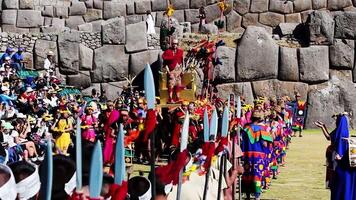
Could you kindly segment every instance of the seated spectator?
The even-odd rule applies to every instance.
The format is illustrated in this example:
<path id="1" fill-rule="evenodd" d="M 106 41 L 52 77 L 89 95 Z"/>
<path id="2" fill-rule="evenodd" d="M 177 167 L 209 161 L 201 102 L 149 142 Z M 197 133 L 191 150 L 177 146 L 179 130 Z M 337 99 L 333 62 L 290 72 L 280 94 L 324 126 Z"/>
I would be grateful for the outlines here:
<path id="1" fill-rule="evenodd" d="M 14 50 L 12 48 L 8 47 L 5 52 L 0 58 L 0 62 L 1 66 L 5 61 L 5 58 L 8 57 L 11 59 L 11 55 L 13 54 Z"/>
<path id="2" fill-rule="evenodd" d="M 17 71 L 25 69 L 24 68 L 24 63 L 27 63 L 24 60 L 23 54 L 22 54 L 25 49 L 21 47 L 20 47 L 16 53 L 12 55 L 11 59 L 12 61 L 12 65 Z"/>

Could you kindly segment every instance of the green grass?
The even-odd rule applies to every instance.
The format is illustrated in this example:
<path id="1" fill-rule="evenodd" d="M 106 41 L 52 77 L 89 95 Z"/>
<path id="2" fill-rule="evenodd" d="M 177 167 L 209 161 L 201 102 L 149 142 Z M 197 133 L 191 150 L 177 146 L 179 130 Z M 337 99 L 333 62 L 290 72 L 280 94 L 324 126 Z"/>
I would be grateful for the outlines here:
<path id="1" fill-rule="evenodd" d="M 322 134 L 320 130 L 304 130 L 302 138 L 297 137 L 293 138 L 287 153 L 286 163 L 285 167 L 280 167 L 280 173 L 277 180 L 273 180 L 270 189 L 262 194 L 262 199 L 294 200 L 325 200 L 330 199 L 330 191 L 325 188 L 325 150 L 329 143 Z"/>
<path id="2" fill-rule="evenodd" d="M 280 167 L 280 173 L 277 180 L 272 180 L 272 184 L 269 190 L 264 192 L 261 197 L 262 200 L 272 199 L 275 200 L 326 200 L 330 199 L 330 191 L 325 188 L 325 151 L 329 143 L 325 138 L 319 129 L 312 129 L 303 131 L 303 137 L 293 137 L 287 154 L 285 167 Z M 150 170 L 149 166 L 139 165 L 134 165 L 132 176 L 138 175 L 139 171 L 144 172 L 146 176 Z M 354 130 L 350 133 L 356 136 L 356 131 Z"/>

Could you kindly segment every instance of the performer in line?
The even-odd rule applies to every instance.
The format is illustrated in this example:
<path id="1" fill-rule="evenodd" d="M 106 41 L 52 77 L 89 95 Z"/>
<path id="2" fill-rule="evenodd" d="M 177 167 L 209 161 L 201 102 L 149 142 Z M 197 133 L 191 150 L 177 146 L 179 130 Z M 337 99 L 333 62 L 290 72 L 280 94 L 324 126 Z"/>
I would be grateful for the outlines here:
<path id="1" fill-rule="evenodd" d="M 322 129 L 324 136 L 325 134 L 326 139 L 331 141 L 331 145 L 327 149 L 326 153 L 328 162 L 326 180 L 331 191 L 331 200 L 352 200 L 356 199 L 356 168 L 350 166 L 349 157 L 349 146 L 348 141 L 350 138 L 348 127 L 348 121 L 346 113 L 341 113 L 333 116 L 336 118 L 336 129 L 329 133 L 324 123 L 320 122 L 321 121 L 314 122 L 315 125 Z"/>
<path id="2" fill-rule="evenodd" d="M 183 58 L 184 50 L 178 47 L 178 40 L 174 38 L 171 48 L 165 51 L 164 52 L 162 56 L 163 60 L 163 65 L 167 67 L 168 81 L 168 88 L 169 98 L 168 103 L 172 103 L 179 102 L 180 100 L 180 92 L 182 88 L 181 81 L 183 70 L 182 71 Z"/>

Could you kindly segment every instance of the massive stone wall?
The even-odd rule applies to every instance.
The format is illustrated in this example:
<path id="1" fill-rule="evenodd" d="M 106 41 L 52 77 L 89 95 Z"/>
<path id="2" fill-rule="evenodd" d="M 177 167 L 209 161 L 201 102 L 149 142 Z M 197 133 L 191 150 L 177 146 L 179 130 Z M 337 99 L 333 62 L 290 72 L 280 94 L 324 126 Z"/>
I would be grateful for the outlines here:
<path id="1" fill-rule="evenodd" d="M 356 79 L 355 58 L 356 20 L 356 0 L 226 0 L 230 6 L 221 18 L 216 0 L 171 0 L 175 10 L 174 17 L 180 22 L 187 22 L 183 31 L 195 33 L 198 29 L 198 10 L 200 6 L 205 6 L 209 31 L 214 30 L 214 21 L 221 19 L 225 22 L 223 31 L 244 33 L 237 43 L 236 48 L 228 47 L 221 47 L 216 51 L 223 63 L 215 68 L 215 77 L 218 82 L 219 94 L 223 97 L 232 92 L 243 95 L 249 103 L 256 96 L 291 95 L 298 90 L 309 104 L 307 126 L 312 128 L 312 120 L 321 119 L 327 122 L 329 126 L 334 126 L 330 115 L 339 111 L 352 111 L 356 114 L 356 107 L 353 101 L 356 95 L 355 83 Z M 142 71 L 145 63 L 160 63 L 159 34 L 146 36 L 145 13 L 149 9 L 155 17 L 157 32 L 167 5 L 167 0 L 137 0 L 133 1 L 113 0 L 109 1 L 91 0 L 2 0 L 0 44 L 2 52 L 7 46 L 16 47 L 21 46 L 26 47 L 25 57 L 29 62 L 27 66 L 41 70 L 47 50 L 54 51 L 59 73 L 67 83 L 83 89 L 83 92 L 89 92 L 93 88 L 106 92 L 109 98 L 114 98 L 126 83 L 125 79 L 129 74 L 136 75 Z M 356 117 L 352 117 L 351 124 L 356 127 Z M 289 40 L 297 41 L 297 45 Z"/>

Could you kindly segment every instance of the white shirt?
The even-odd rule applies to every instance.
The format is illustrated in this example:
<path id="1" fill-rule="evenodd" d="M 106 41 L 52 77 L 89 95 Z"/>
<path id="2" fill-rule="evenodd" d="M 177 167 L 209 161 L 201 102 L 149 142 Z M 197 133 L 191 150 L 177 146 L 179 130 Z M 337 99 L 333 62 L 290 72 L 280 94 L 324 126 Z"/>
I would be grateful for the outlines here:
<path id="1" fill-rule="evenodd" d="M 50 70 L 48 69 L 52 68 L 52 65 L 48 58 L 46 58 L 44 62 L 44 69 L 46 70 Z"/>
<path id="2" fill-rule="evenodd" d="M 13 136 L 9 134 L 2 133 L 3 135 L 3 140 L 6 144 L 7 142 L 9 146 L 10 147 L 16 146 L 16 144 Z"/>

